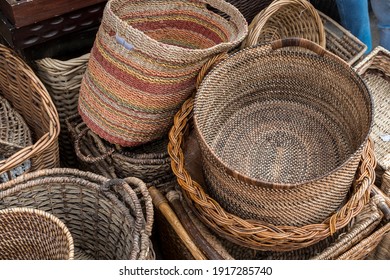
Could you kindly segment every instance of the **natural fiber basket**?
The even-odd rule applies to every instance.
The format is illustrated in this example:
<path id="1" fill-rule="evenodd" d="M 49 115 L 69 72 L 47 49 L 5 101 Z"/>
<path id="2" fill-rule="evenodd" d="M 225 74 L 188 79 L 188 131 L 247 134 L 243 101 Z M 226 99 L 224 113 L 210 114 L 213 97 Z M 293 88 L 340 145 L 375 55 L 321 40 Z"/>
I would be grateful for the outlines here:
<path id="1" fill-rule="evenodd" d="M 342 26 L 325 14 L 316 10 L 307 0 L 276 0 L 258 14 L 250 24 L 247 38 L 242 43 L 241 48 L 251 46 L 260 43 L 272 42 L 273 40 L 294 37 L 305 38 L 317 43 L 324 47 L 329 51 L 335 54 L 351 65 L 357 62 L 365 53 L 367 46 Z"/>
<path id="2" fill-rule="evenodd" d="M 149 186 L 161 187 L 168 182 L 172 181 L 174 177 L 170 167 L 170 158 L 167 149 L 168 137 L 137 147 L 129 148 L 119 148 L 102 139 L 88 128 L 79 115 L 77 114 L 66 119 L 67 128 L 74 143 L 74 148 L 80 167 L 80 168 L 100 174 L 108 178 L 125 178 L 130 176 L 134 176 L 141 179 Z"/>
<path id="3" fill-rule="evenodd" d="M 248 23 L 251 23 L 253 19 L 258 13 L 269 5 L 273 0 L 225 0 L 235 6 L 243 15 Z"/>
<path id="4" fill-rule="evenodd" d="M 306 0 L 275 0 L 265 9 L 258 13 L 249 26 L 248 35 L 241 45 L 241 48 L 252 46 L 258 43 L 268 43 L 277 40 L 292 37 L 297 37 L 310 40 L 324 47 L 326 43 L 324 27 L 320 17 L 316 9 Z"/>
<path id="5" fill-rule="evenodd" d="M 58 169 L 54 168 L 28 173 L 6 183 L 0 185 L 0 209 L 15 207 L 31 207 L 46 211 L 56 216 L 66 225 L 73 236 L 76 254 L 74 259 L 78 259 L 82 256 L 89 259 L 155 259 L 154 253 L 150 238 L 153 222 L 153 206 L 145 184 L 140 179 L 133 177 L 122 179 L 110 179 L 88 172 L 84 172 L 74 169 Z"/>
<path id="6" fill-rule="evenodd" d="M 358 75 L 342 60 L 310 41 L 296 38 L 244 49 L 218 64 L 204 79 L 196 95 L 194 109 L 194 121 L 197 138 L 201 148 L 203 168 L 209 193 L 226 210 L 242 218 L 259 220 L 276 225 L 301 226 L 321 222 L 339 208 L 348 193 L 371 128 L 372 116 L 371 98 L 367 88 Z M 302 46 L 294 50 L 284 47 Z"/>
<path id="7" fill-rule="evenodd" d="M 23 118 L 27 124 L 30 130 L 33 143 L 21 149 L 6 159 L 0 161 L 0 174 L 7 172 L 23 164 L 28 160 L 32 161 L 30 171 L 46 168 L 56 167 L 59 165 L 58 136 L 60 129 L 58 115 L 54 105 L 47 91 L 41 82 L 36 76 L 29 66 L 7 47 L 0 45 L 0 93 Z"/>
<path id="8" fill-rule="evenodd" d="M 186 1 L 182 0 L 138 1 L 112 0 L 107 3 L 101 23 L 81 86 L 79 100 L 79 112 L 83 120 L 92 131 L 109 142 L 123 146 L 137 146 L 166 136 L 172 124 L 173 117 L 180 106 L 194 91 L 196 77 L 203 64 L 210 58 L 219 53 L 231 50 L 243 40 L 247 34 L 247 24 L 241 13 L 232 5 L 222 0 L 198 0 Z M 221 12 L 212 12 L 210 6 Z"/>
<path id="9" fill-rule="evenodd" d="M 74 168 L 77 161 L 74 153 L 73 144 L 70 139 L 65 121 L 66 118 L 77 113 L 79 93 L 82 78 L 85 72 L 89 58 L 89 53 L 88 53 L 81 56 L 64 61 L 62 60 L 50 58 L 45 58 L 35 61 L 35 65 L 37 69 L 36 73 L 46 87 L 55 105 L 58 112 L 61 127 L 61 131 L 59 137 L 59 145 L 61 165 Z"/>
<path id="10" fill-rule="evenodd" d="M 14 110 L 7 100 L 0 95 L 0 160 L 3 160 L 11 156 L 20 150 L 32 144 L 32 141 L 30 131 L 22 116 Z M 4 182 L 14 178 L 26 172 L 30 169 L 31 165 L 30 160 L 27 160 L 17 167 L 1 174 L 0 175 L 0 182 Z"/>
<path id="11" fill-rule="evenodd" d="M 370 90 L 373 97 L 374 111 L 374 119 L 371 137 L 375 144 L 375 151 L 379 166 L 385 171 L 390 169 L 390 52 L 381 47 L 376 47 L 368 56 L 355 67 L 356 71 L 360 74 Z"/>
<path id="12" fill-rule="evenodd" d="M 73 239 L 67 227 L 57 218 L 53 215 L 40 210 L 29 208 L 11 208 L 0 210 L 0 259 L 5 260 L 72 260 L 74 255 Z"/>

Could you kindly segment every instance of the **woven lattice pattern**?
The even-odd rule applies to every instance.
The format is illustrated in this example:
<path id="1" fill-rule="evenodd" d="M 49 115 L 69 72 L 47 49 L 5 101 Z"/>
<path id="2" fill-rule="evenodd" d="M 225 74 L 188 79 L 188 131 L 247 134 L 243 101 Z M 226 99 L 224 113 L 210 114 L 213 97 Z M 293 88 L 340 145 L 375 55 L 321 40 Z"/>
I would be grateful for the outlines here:
<path id="1" fill-rule="evenodd" d="M 63 223 L 57 218 L 51 214 L 40 210 L 29 208 L 8 208 L 10 209 L 0 210 L 0 259 L 7 260 L 66 260 L 73 259 L 73 240 L 69 231 Z"/>
<path id="2" fill-rule="evenodd" d="M 239 44 L 247 34 L 247 24 L 241 13 L 229 3 L 219 0 L 193 1 L 168 0 L 150 1 L 133 1 L 116 0 L 109 1 L 105 9 L 101 25 L 92 49 L 88 67 L 81 86 L 79 102 L 79 112 L 84 121 L 97 135 L 111 143 L 123 146 L 135 146 L 161 138 L 166 135 L 172 123 L 173 116 L 183 102 L 194 92 L 196 76 L 204 63 L 212 56 L 221 52 L 228 51 Z M 208 9 L 206 3 L 227 15 L 228 19 Z"/>

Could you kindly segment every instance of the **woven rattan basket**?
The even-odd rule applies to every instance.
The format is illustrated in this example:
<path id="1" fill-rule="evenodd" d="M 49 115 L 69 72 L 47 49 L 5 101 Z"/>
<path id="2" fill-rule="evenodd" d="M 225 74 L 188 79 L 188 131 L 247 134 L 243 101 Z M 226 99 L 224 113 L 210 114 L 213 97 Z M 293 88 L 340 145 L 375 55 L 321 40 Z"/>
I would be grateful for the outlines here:
<path id="1" fill-rule="evenodd" d="M 250 23 L 256 15 L 262 10 L 268 6 L 273 0 L 227 0 L 227 3 L 228 2 L 235 6 L 243 15 L 249 24 Z"/>
<path id="2" fill-rule="evenodd" d="M 36 208 L 51 213 L 60 219 L 68 228 L 74 240 L 75 250 L 75 259 L 85 258 L 92 259 L 155 259 L 154 253 L 150 238 L 153 221 L 153 206 L 145 184 L 139 178 L 131 177 L 123 180 L 119 179 L 110 179 L 88 172 L 84 172 L 74 169 L 57 169 L 53 168 L 32 172 L 0 185 L 0 209 L 22 206 Z"/>
<path id="3" fill-rule="evenodd" d="M 371 127 L 372 117 L 371 97 L 365 85 L 357 74 L 342 60 L 310 41 L 296 38 L 244 49 L 218 64 L 206 77 L 199 88 L 195 99 L 194 114 L 195 129 L 201 149 L 203 166 L 209 194 L 228 211 L 243 218 L 260 220 L 276 225 L 299 226 L 321 222 L 339 208 L 349 190 Z M 286 47 L 299 45 L 303 47 L 292 50 Z"/>
<path id="4" fill-rule="evenodd" d="M 257 43 L 263 43 L 270 42 L 277 39 L 282 39 L 290 37 L 296 37 L 305 38 L 317 43 L 324 47 L 341 58 L 349 64 L 352 65 L 361 59 L 367 48 L 363 43 L 342 26 L 325 14 L 316 10 L 307 0 L 276 0 L 265 9 L 260 12 L 253 20 L 249 27 L 248 35 L 242 44 L 241 48 L 251 46 Z"/>
<path id="5" fill-rule="evenodd" d="M 28 127 L 23 118 L 20 114 L 15 111 L 6 99 L 0 96 L 0 159 L 3 160 L 11 156 L 20 150 L 32 144 L 32 141 L 29 127 Z M 30 169 L 31 165 L 30 159 L 22 163 L 22 164 L 15 168 L 7 171 L 0 175 L 0 182 L 7 181 L 16 177 L 26 172 Z"/>
<path id="6" fill-rule="evenodd" d="M 23 118 L 27 124 L 30 130 L 33 143 L 21 149 L 6 159 L 0 160 L 0 174 L 7 172 L 19 166 L 28 160 L 32 161 L 30 171 L 46 168 L 56 167 L 59 165 L 58 136 L 60 128 L 58 115 L 54 105 L 47 91 L 41 82 L 36 76 L 29 66 L 7 47 L 0 45 L 0 93 Z"/>
<path id="7" fill-rule="evenodd" d="M 57 218 L 53 215 L 40 210 L 29 208 L 10 208 L 8 209 L 0 210 L 0 259 L 5 260 L 72 260 L 74 255 L 74 248 L 73 239 L 67 227 Z"/>
<path id="8" fill-rule="evenodd" d="M 78 114 L 77 114 L 66 119 L 67 126 L 74 143 L 74 149 L 81 169 L 98 173 L 109 178 L 125 178 L 130 176 L 134 176 L 141 179 L 149 186 L 161 187 L 165 184 L 173 180 L 174 176 L 170 167 L 170 158 L 167 149 L 168 137 L 137 147 L 131 148 L 119 148 L 109 143 L 97 135 L 89 129 Z"/>
<path id="9" fill-rule="evenodd" d="M 65 61 L 51 58 L 45 58 L 35 61 L 36 71 L 37 75 L 42 81 L 46 87 L 55 105 L 58 112 L 61 127 L 61 131 L 59 137 L 59 145 L 61 164 L 62 166 L 71 167 L 75 167 L 77 161 L 74 153 L 73 144 L 70 139 L 67 129 L 65 121 L 66 118 L 77 113 L 77 109 L 79 93 L 82 78 L 85 72 L 89 58 L 89 53 L 76 58 L 73 58 Z"/>

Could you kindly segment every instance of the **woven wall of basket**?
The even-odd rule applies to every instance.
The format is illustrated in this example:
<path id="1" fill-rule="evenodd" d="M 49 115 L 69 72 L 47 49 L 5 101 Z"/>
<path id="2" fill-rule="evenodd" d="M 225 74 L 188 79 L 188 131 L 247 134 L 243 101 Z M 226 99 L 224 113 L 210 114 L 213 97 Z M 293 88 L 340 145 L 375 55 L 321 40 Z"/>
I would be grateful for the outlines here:
<path id="1" fill-rule="evenodd" d="M 248 35 L 242 44 L 241 48 L 247 47 L 259 43 L 264 43 L 279 39 L 291 37 L 298 37 L 308 39 L 320 45 L 352 65 L 361 59 L 367 48 L 363 43 L 334 20 L 323 13 L 318 11 L 307 0 L 276 0 L 258 14 L 253 20 L 249 26 Z"/>
<path id="2" fill-rule="evenodd" d="M 172 169 L 177 176 L 179 183 L 194 204 L 203 221 L 221 235 L 238 244 L 260 250 L 286 251 L 309 246 L 327 237 L 335 229 L 332 225 L 323 236 L 317 235 L 315 240 L 300 238 L 301 242 L 295 242 L 293 238 L 279 239 L 270 239 L 268 234 L 265 242 L 259 241 L 259 231 L 253 232 L 253 228 L 267 226 L 302 234 L 295 226 L 321 222 L 341 206 L 351 185 L 372 121 L 372 107 L 369 92 L 361 80 L 345 62 L 310 41 L 301 39 L 290 39 L 243 50 L 220 63 L 207 76 L 199 88 L 197 95 L 199 112 L 194 111 L 196 129 L 203 156 L 203 169 L 207 183 L 204 188 L 188 178 L 183 167 L 180 145 L 189 117 L 192 113 L 193 100 L 186 102 L 175 118 L 175 124 L 170 133 L 170 140 L 168 150 L 172 158 Z M 302 170 L 298 172 L 291 169 L 301 165 L 310 170 L 313 166 L 306 165 L 309 154 L 306 149 L 302 157 L 296 154 L 287 160 L 289 164 L 283 165 L 274 157 L 284 144 L 303 143 L 304 135 L 311 135 L 309 143 L 315 143 L 314 137 L 316 133 L 309 124 L 302 119 L 289 124 L 285 123 L 303 116 L 315 123 L 313 116 L 317 116 L 321 109 L 314 105 L 320 103 L 324 111 L 319 114 L 326 117 L 319 122 L 323 125 L 328 122 L 327 128 L 320 128 L 317 132 L 329 131 L 328 136 L 322 135 L 319 147 L 324 147 L 326 138 L 336 137 L 331 143 L 344 143 L 349 150 L 342 159 L 336 160 L 335 165 L 326 171 L 321 165 L 317 165 L 319 173 L 312 178 L 302 179 L 301 190 L 298 181 L 294 181 L 294 174 L 303 175 Z M 350 111 L 352 103 L 360 113 L 353 116 L 353 112 L 348 112 L 348 118 L 344 118 L 338 113 L 345 114 L 347 107 L 339 111 L 342 101 L 330 98 L 334 90 L 326 87 L 326 79 L 334 83 L 333 74 L 344 84 L 343 89 L 348 91 L 346 85 L 354 87 L 355 96 L 350 96 L 348 100 L 354 100 L 348 106 Z M 297 115 L 288 116 L 296 105 L 312 99 L 315 113 L 309 116 L 302 113 L 312 106 L 306 103 L 305 109 L 299 109 Z M 311 190 L 310 200 L 304 197 L 302 207 L 293 218 L 288 212 L 299 207 L 299 189 L 307 196 Z M 258 74 L 265 64 L 280 71 L 260 78 Z M 306 74 L 316 76 L 321 82 L 300 88 L 305 83 L 301 79 L 311 80 Z M 319 74 L 313 69 L 303 69 L 305 55 L 311 68 L 318 63 Z M 331 155 L 317 150 L 309 162 L 313 163 L 323 155 Z M 303 46 L 307 49 L 300 51 L 283 50 L 286 45 L 291 46 Z M 268 49 L 263 56 L 247 56 L 248 60 L 243 59 L 247 53 L 261 53 L 260 49 Z M 300 141 L 287 141 L 282 135 L 299 135 Z M 299 83 L 288 83 L 289 77 L 283 74 L 283 68 Z M 317 93 L 315 98 L 301 95 L 306 90 Z M 282 202 L 284 194 L 292 198 L 290 206 Z M 265 142 L 261 141 L 261 131 L 270 131 Z M 221 89 L 227 99 L 218 101 L 222 95 L 211 91 Z M 299 61 L 288 63 L 290 55 L 299 57 Z M 224 226 L 219 213 L 223 213 L 225 222 L 235 227 Z M 266 120 L 264 128 L 255 129 L 261 124 L 260 120 Z M 260 104 L 272 109 L 272 114 L 267 116 L 267 109 Z M 267 165 L 259 162 L 262 157 L 267 158 Z M 208 119 L 213 119 L 213 123 L 202 120 L 206 114 Z M 242 116 L 255 116 L 255 117 L 239 121 Z M 358 131 L 355 135 L 352 142 L 345 140 Z M 261 143 L 270 143 L 269 148 L 261 147 Z M 280 57 L 280 65 L 272 57 L 272 56 Z M 337 140 L 347 130 L 346 138 Z M 372 185 L 371 180 L 366 180 L 363 185 Z M 247 152 L 255 146 L 258 152 Z M 228 80 L 220 79 L 229 72 Z M 272 77 L 278 77 L 277 82 L 271 83 Z M 236 69 L 226 71 L 229 64 Z M 246 127 L 250 128 L 244 133 L 238 133 Z M 250 161 L 251 155 L 255 155 L 256 161 Z M 327 191 L 324 197 L 322 193 L 326 185 Z M 297 68 L 286 70 L 286 65 Z M 286 106 L 289 110 L 276 110 Z M 259 141 L 250 142 L 252 136 Z M 332 199 L 335 207 L 330 211 Z M 226 97 L 230 92 L 236 97 Z M 270 136 L 275 133 L 280 136 L 274 138 Z M 314 205 L 308 206 L 308 201 L 313 201 Z M 264 73 L 270 73 L 274 70 L 268 69 Z M 300 133 L 299 126 L 305 122 Z M 304 221 L 310 216 L 315 219 Z M 238 135 L 249 136 L 240 139 Z M 332 192 L 331 198 L 324 198 Z M 358 200 L 365 196 L 360 193 Z M 319 189 L 312 187 L 318 183 Z M 337 150 L 343 153 L 340 145 Z M 308 48 L 315 52 L 309 54 Z M 351 206 L 344 205 L 343 210 Z M 348 123 L 340 124 L 346 119 Z M 266 207 L 260 206 L 269 202 Z M 313 233 L 305 232 L 306 236 Z M 336 188 L 330 191 L 332 185 Z M 285 152 L 290 151 L 286 146 Z M 320 209 L 323 205 L 325 212 Z M 234 147 L 234 143 L 241 143 Z M 367 190 L 363 186 L 363 193 Z M 343 93 L 338 96 L 347 96 Z M 243 80 L 238 82 L 235 78 Z M 308 209 L 313 211 L 310 215 Z"/>
<path id="3" fill-rule="evenodd" d="M 73 143 L 71 142 L 65 121 L 66 118 L 77 113 L 77 109 L 79 93 L 82 78 L 86 70 L 89 57 L 89 53 L 81 56 L 64 61 L 62 60 L 50 58 L 45 58 L 35 61 L 36 72 L 38 76 L 42 81 L 46 87 L 56 107 L 59 117 L 61 130 L 59 137 L 59 145 L 61 164 L 62 166 L 71 167 L 75 167 L 77 162 L 73 147 Z"/>
<path id="4" fill-rule="evenodd" d="M 32 143 L 21 149 L 6 159 L 0 160 L 0 174 L 7 172 L 21 165 L 27 161 L 31 161 L 31 166 L 30 171 L 46 168 L 56 167 L 59 165 L 58 136 L 60 129 L 58 114 L 50 96 L 40 80 L 36 76 L 29 66 L 12 51 L 7 47 L 0 45 L 0 95 L 6 99 L 18 114 L 20 114 L 27 124 L 30 130 L 32 138 Z"/>
<path id="5" fill-rule="evenodd" d="M 154 259 L 155 257 L 150 237 L 153 223 L 153 207 L 150 196 L 144 182 L 137 178 L 131 177 L 124 179 L 110 179 L 88 172 L 84 172 L 74 169 L 60 169 L 54 168 L 32 172 L 0 185 L 0 209 L 24 206 L 34 208 L 51 213 L 61 220 L 68 228 L 74 240 L 75 252 L 75 259 Z"/>
<path id="6" fill-rule="evenodd" d="M 258 13 L 269 5 L 273 0 L 227 0 L 227 3 L 228 2 L 235 6 L 243 15 L 249 24 Z"/>
<path id="7" fill-rule="evenodd" d="M 67 227 L 57 218 L 53 215 L 43 211 L 31 208 L 9 208 L 0 211 L 0 259 L 5 260 L 72 260 L 74 256 L 74 248 L 73 239 Z"/>
<path id="8" fill-rule="evenodd" d="M 170 158 L 167 150 L 168 138 L 166 137 L 134 148 L 118 147 L 109 143 L 90 130 L 78 114 L 76 114 L 66 119 L 67 128 L 71 136 L 75 153 L 81 169 L 86 170 L 100 174 L 108 178 L 125 178 L 130 176 L 134 176 L 141 179 L 149 186 L 163 187 L 175 178 L 170 167 Z"/>

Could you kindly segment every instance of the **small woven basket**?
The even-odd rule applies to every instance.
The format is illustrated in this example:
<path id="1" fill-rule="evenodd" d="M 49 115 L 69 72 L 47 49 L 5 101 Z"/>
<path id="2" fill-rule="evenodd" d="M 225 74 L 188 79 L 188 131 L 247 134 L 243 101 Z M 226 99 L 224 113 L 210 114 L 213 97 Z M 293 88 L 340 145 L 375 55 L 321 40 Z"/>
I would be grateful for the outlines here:
<path id="1" fill-rule="evenodd" d="M 29 208 L 10 208 L 8 209 L 0 210 L 0 259 L 5 260 L 72 260 L 74 255 L 74 246 L 72 237 L 66 226 L 57 218 L 53 215 L 40 210 Z"/>
<path id="2" fill-rule="evenodd" d="M 194 122 L 197 138 L 201 148 L 203 166 L 209 194 L 228 211 L 243 218 L 259 220 L 276 225 L 301 226 L 321 222 L 339 208 L 349 190 L 370 131 L 372 119 L 372 104 L 368 89 L 358 75 L 342 60 L 310 41 L 296 38 L 283 40 L 240 51 L 217 65 L 204 79 L 197 92 L 194 108 Z M 291 51 L 291 46 L 302 46 Z"/>
<path id="3" fill-rule="evenodd" d="M 173 180 L 174 176 L 170 167 L 170 158 L 167 149 L 168 137 L 137 147 L 129 148 L 118 148 L 101 138 L 89 129 L 78 114 L 77 114 L 66 119 L 66 124 L 74 143 L 74 148 L 80 168 L 100 174 L 108 178 L 125 178 L 130 176 L 134 176 L 141 179 L 149 186 L 161 187 L 165 184 Z"/>
<path id="4" fill-rule="evenodd" d="M 273 41 L 291 37 L 297 37 L 310 40 L 324 47 L 326 43 L 324 27 L 320 17 L 316 9 L 306 0 L 274 0 L 268 7 L 257 14 L 249 26 L 248 35 L 241 45 L 241 48 L 252 46 L 258 43 L 268 43 Z"/>
<path id="5" fill-rule="evenodd" d="M 35 61 L 36 72 L 38 76 L 42 81 L 46 87 L 55 105 L 58 112 L 61 128 L 59 139 L 59 145 L 61 164 L 62 166 L 71 167 L 75 167 L 77 162 L 73 147 L 73 144 L 70 139 L 65 121 L 66 118 L 77 113 L 77 108 L 81 81 L 86 69 L 89 58 L 89 53 L 76 58 L 73 58 L 65 61 L 51 58 L 45 58 Z"/>
<path id="6" fill-rule="evenodd" d="M 172 124 L 173 116 L 187 98 L 194 92 L 196 76 L 204 63 L 213 56 L 219 53 L 228 51 L 240 44 L 247 34 L 247 23 L 241 13 L 232 5 L 222 0 L 198 0 L 186 1 L 180 0 L 140 1 L 112 0 L 107 3 L 101 23 L 81 86 L 79 100 L 79 112 L 83 120 L 92 131 L 109 142 L 123 146 L 138 146 L 166 136 Z M 211 10 L 210 6 L 218 10 L 218 13 Z"/>
<path id="7" fill-rule="evenodd" d="M 28 127 L 23 118 L 20 114 L 15 111 L 6 99 L 0 96 L 0 160 L 3 160 L 11 156 L 20 150 L 32 144 L 32 141 L 29 127 Z M 0 175 L 0 182 L 4 182 L 14 178 L 20 175 L 29 170 L 31 166 L 31 162 L 27 160 L 17 167 L 6 172 Z"/>
<path id="8" fill-rule="evenodd" d="M 362 58 L 367 48 L 367 46 L 339 24 L 328 16 L 317 10 L 306 0 L 276 0 L 258 14 L 253 20 L 249 27 L 248 35 L 240 47 L 243 48 L 257 44 L 271 42 L 274 40 L 295 37 L 306 38 L 320 45 L 341 58 L 349 64 L 352 65 Z"/>
<path id="9" fill-rule="evenodd" d="M 59 163 L 58 136 L 60 128 L 58 115 L 55 107 L 47 91 L 40 80 L 36 76 L 30 67 L 12 51 L 6 47 L 0 44 L 0 95 L 5 98 L 26 122 L 30 130 L 32 138 L 32 144 L 22 148 L 18 151 L 7 158 L 0 161 L 0 174 L 5 173 L 22 165 L 29 160 L 31 163 L 30 171 L 34 171 L 39 169 L 57 167 Z"/>
<path id="10" fill-rule="evenodd" d="M 133 177 L 122 179 L 110 179 L 88 172 L 84 172 L 74 169 L 59 169 L 55 168 L 32 172 L 0 185 L 0 208 L 25 207 L 36 208 L 51 213 L 60 219 L 68 228 L 74 240 L 75 250 L 75 259 L 85 258 L 92 259 L 154 259 L 155 257 L 150 238 L 153 222 L 153 205 L 146 186 L 140 179 Z"/>

